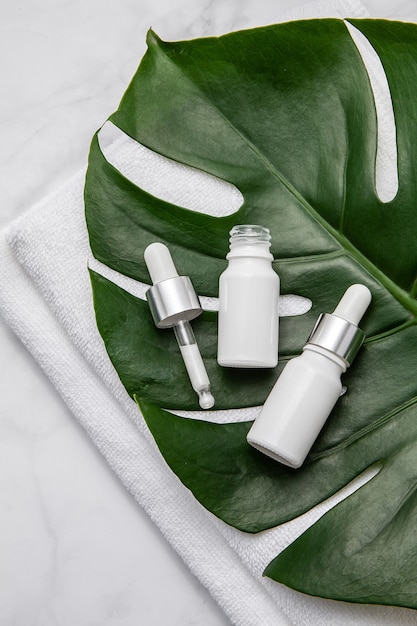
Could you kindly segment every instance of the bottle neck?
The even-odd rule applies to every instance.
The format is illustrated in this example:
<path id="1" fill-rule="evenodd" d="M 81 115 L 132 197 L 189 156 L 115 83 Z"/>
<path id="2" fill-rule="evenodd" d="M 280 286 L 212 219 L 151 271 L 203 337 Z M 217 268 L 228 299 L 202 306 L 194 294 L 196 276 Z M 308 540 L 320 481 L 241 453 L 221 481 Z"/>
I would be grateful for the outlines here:
<path id="1" fill-rule="evenodd" d="M 349 366 L 349 365 L 346 361 L 336 354 L 326 349 L 316 345 L 312 344 L 306 344 L 303 348 L 303 352 L 312 352 L 320 355 L 332 362 L 336 364 L 341 371 L 343 374 Z"/>
<path id="2" fill-rule="evenodd" d="M 258 225 L 249 225 L 235 225 L 230 232 L 230 251 L 226 258 L 229 260 L 234 258 L 245 257 L 266 259 L 270 261 L 274 259 L 269 250 L 271 238 L 269 229 Z"/>
<path id="3" fill-rule="evenodd" d="M 261 243 L 254 243 L 250 244 L 243 244 L 232 246 L 225 259 L 230 260 L 238 258 L 256 258 L 262 260 L 266 260 L 270 262 L 273 260 L 273 256 L 269 250 L 269 244 Z"/>

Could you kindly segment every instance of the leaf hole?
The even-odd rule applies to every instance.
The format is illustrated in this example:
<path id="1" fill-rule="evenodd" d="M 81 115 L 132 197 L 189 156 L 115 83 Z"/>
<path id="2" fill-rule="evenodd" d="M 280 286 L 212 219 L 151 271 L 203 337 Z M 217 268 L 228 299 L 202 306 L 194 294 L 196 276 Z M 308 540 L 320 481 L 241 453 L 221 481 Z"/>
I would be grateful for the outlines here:
<path id="1" fill-rule="evenodd" d="M 240 191 L 232 184 L 205 172 L 170 159 L 149 149 L 127 135 L 111 122 L 107 121 L 99 131 L 98 136 L 100 147 L 107 161 L 117 169 L 123 176 L 148 193 L 162 200 L 193 211 L 217 217 L 222 217 L 236 213 L 242 205 L 244 200 Z"/>
<path id="2" fill-rule="evenodd" d="M 197 411 L 164 409 L 169 412 L 180 417 L 197 420 L 220 424 L 237 423 L 252 421 L 257 417 L 262 407 L 259 406 L 245 408 Z"/>
<path id="3" fill-rule="evenodd" d="M 111 282 L 132 295 L 139 299 L 146 300 L 146 296 L 145 295 L 150 286 L 149 284 L 143 283 L 127 276 L 109 267 L 92 256 L 90 256 L 88 260 L 88 268 Z"/>
<path id="4" fill-rule="evenodd" d="M 303 514 L 288 523 L 288 531 L 289 535 L 286 540 L 282 548 L 283 549 L 293 542 L 303 533 L 320 519 L 325 514 L 364 486 L 374 478 L 380 471 L 383 464 L 378 461 L 363 471 L 335 493 L 322 501 Z"/>
<path id="5" fill-rule="evenodd" d="M 366 68 L 373 94 L 377 117 L 377 149 L 375 171 L 375 185 L 378 196 L 381 201 L 386 203 L 392 201 L 398 192 L 398 175 L 397 152 L 396 129 L 395 120 L 390 90 L 383 66 L 377 53 L 367 38 L 356 28 L 352 24 L 345 22 L 347 28 Z"/>
<path id="6" fill-rule="evenodd" d="M 146 300 L 146 291 L 149 289 L 150 285 L 131 278 L 109 267 L 91 256 L 88 261 L 88 268 L 107 279 L 132 295 L 142 300 Z M 285 294 L 280 296 L 280 306 L 279 313 L 280 317 L 302 315 L 310 310 L 312 303 L 310 299 L 296 294 Z M 218 298 L 201 295 L 199 294 L 200 301 L 203 309 L 209 311 L 217 311 L 219 307 L 218 304 Z"/>
<path id="7" fill-rule="evenodd" d="M 312 306 L 312 302 L 309 298 L 296 294 L 285 294 L 280 296 L 280 307 L 279 311 L 280 317 L 295 316 L 303 315 L 309 311 Z"/>
<path id="8" fill-rule="evenodd" d="M 283 294 L 280 296 L 279 311 L 280 317 L 303 315 L 311 309 L 312 303 L 310 299 L 305 297 L 294 294 Z M 218 311 L 219 307 L 218 298 L 213 297 L 199 296 L 203 309 L 210 311 Z"/>

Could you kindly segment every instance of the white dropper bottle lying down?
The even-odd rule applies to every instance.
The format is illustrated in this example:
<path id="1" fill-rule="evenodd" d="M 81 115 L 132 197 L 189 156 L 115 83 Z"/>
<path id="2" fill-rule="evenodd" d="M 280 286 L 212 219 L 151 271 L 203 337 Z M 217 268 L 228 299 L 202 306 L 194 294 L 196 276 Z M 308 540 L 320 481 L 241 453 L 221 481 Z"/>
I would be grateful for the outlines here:
<path id="1" fill-rule="evenodd" d="M 198 393 L 200 407 L 207 410 L 214 406 L 214 399 L 210 389 L 210 382 L 191 326 L 190 321 L 202 313 L 201 305 L 190 280 L 189 276 L 179 276 L 168 248 L 160 242 L 151 243 L 145 250 L 144 257 L 153 285 L 146 293 L 147 300 L 156 326 L 160 328 L 173 328 L 194 392 Z"/>
<path id="2" fill-rule="evenodd" d="M 247 436 L 248 442 L 266 455 L 292 468 L 300 467 L 342 392 L 341 374 L 345 372 L 356 355 L 364 340 L 364 332 L 357 326 L 371 301 L 371 293 L 365 285 L 355 284 L 348 288 L 335 310 L 333 314 L 321 314 L 300 356 L 291 359 L 284 368 Z"/>

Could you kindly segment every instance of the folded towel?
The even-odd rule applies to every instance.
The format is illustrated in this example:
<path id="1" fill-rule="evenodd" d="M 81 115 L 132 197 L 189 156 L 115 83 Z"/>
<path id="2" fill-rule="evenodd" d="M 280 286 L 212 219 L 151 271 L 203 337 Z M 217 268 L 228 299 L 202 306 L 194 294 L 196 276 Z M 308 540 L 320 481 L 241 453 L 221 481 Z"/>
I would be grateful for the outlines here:
<path id="1" fill-rule="evenodd" d="M 84 218 L 83 189 L 85 172 L 81 171 L 63 186 L 10 226 L 0 237 L 0 312 L 40 364 L 86 431 L 126 487 L 143 507 L 201 582 L 207 587 L 234 624 L 241 626 L 279 624 L 340 625 L 412 623 L 410 613 L 402 609 L 345 604 L 304 596 L 262 577 L 262 571 L 269 561 L 340 498 L 346 496 L 347 490 L 294 521 L 258 535 L 246 535 L 226 525 L 206 511 L 168 468 L 160 455 L 137 407 L 126 393 L 110 363 L 95 323 L 87 265 L 90 255 Z M 106 155 L 124 172 L 142 172 L 141 186 L 160 183 L 160 195 L 184 192 L 182 204 L 198 210 L 199 198 L 206 207 L 217 193 L 216 205 L 221 205 L 221 196 L 227 197 L 226 205 L 239 200 L 238 191 L 206 179 L 202 173 L 197 196 L 193 197 L 196 173 L 180 166 L 173 166 L 173 179 L 183 177 L 177 188 L 170 184 L 164 190 L 166 159 L 150 152 L 125 137 L 106 148 Z M 355 2 L 327 2 L 323 0 L 303 7 L 283 18 L 366 16 L 365 8 Z M 140 287 L 96 264 L 94 268 L 119 281 L 130 291 Z M 302 304 L 296 299 L 288 304 L 294 314 Z M 227 421 L 231 416 L 223 412 L 216 419 Z"/>

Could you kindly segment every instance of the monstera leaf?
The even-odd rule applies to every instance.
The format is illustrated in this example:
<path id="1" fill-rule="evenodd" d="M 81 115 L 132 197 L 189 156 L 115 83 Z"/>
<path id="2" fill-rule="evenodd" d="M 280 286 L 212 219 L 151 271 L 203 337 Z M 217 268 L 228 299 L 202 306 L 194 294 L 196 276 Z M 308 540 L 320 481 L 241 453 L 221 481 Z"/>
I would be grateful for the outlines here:
<path id="1" fill-rule="evenodd" d="M 219 274 L 224 270 L 230 227 L 237 223 L 261 223 L 271 229 L 276 269 L 281 278 L 283 293 L 296 293 L 311 299 L 313 307 L 305 316 L 282 318 L 280 337 L 280 364 L 274 371 L 226 370 L 216 365 L 216 312 L 205 312 L 194 325 L 219 408 L 234 409 L 262 404 L 287 359 L 299 353 L 320 311 L 331 311 L 348 285 L 359 281 L 370 287 L 374 301 L 362 324 L 368 339 L 344 381 L 349 390 L 338 403 L 303 467 L 294 472 L 268 459 L 245 444 L 249 423 L 216 424 L 177 416 L 168 409 L 198 409 L 172 333 L 155 330 L 146 304 L 96 273 L 91 273 L 97 322 L 111 360 L 130 395 L 136 399 L 166 461 L 205 507 L 234 527 L 254 533 L 292 519 L 328 497 L 372 465 L 379 464 L 379 474 L 334 508 L 268 565 L 266 575 L 306 593 L 358 602 L 387 603 L 417 608 L 417 496 L 417 325 L 417 154 L 417 28 L 411 24 L 357 19 L 351 23 L 369 39 L 384 65 L 393 101 L 398 149 L 399 192 L 389 204 L 379 200 L 374 182 L 378 123 L 367 71 L 343 21 L 312 20 L 267 27 L 189 42 L 165 43 L 149 32 L 148 51 L 111 121 L 128 135 L 158 153 L 228 181 L 240 190 L 245 200 L 237 213 L 219 219 L 170 204 L 138 188 L 105 160 L 96 135 L 92 143 L 85 190 L 86 216 L 94 257 L 116 270 L 139 281 L 150 282 L 142 254 L 148 244 L 158 239 L 169 245 L 180 273 L 190 275 L 198 293 L 216 297 Z"/>

